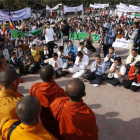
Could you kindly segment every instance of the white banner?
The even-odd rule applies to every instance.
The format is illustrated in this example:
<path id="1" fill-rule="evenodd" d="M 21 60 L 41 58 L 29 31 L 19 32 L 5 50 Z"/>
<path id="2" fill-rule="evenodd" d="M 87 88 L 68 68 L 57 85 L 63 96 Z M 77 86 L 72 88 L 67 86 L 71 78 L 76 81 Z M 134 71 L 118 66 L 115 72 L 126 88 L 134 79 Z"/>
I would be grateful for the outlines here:
<path id="1" fill-rule="evenodd" d="M 83 11 L 83 3 L 82 5 L 75 7 L 70 7 L 64 6 L 64 13 L 71 12 L 75 12 L 76 10 L 79 11 Z"/>
<path id="2" fill-rule="evenodd" d="M 54 8 L 50 8 L 47 4 L 46 6 L 46 10 L 49 10 L 50 11 L 59 9 L 59 5 L 61 4 L 56 5 Z"/>
<path id="3" fill-rule="evenodd" d="M 108 7 L 109 7 L 109 3 L 105 4 L 100 4 L 94 3 L 94 5 L 92 4 L 90 4 L 90 7 L 93 8 L 103 8 L 101 9 Z"/>
<path id="4" fill-rule="evenodd" d="M 112 45 L 113 47 L 126 48 L 128 49 L 129 47 L 129 40 L 124 39 L 126 38 L 122 38 L 120 39 L 116 39 L 114 43 Z"/>
<path id="5" fill-rule="evenodd" d="M 132 5 L 130 5 L 128 6 L 122 3 L 121 2 L 118 6 L 117 4 L 117 11 L 126 12 L 134 12 L 132 13 L 136 12 L 140 12 L 140 7 Z"/>

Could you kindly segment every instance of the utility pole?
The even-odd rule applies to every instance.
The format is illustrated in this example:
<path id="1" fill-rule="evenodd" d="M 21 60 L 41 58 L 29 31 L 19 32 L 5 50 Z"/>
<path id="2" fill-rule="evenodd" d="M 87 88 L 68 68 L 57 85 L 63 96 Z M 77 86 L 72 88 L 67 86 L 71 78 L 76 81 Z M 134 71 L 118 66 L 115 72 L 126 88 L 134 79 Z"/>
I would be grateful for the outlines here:
<path id="1" fill-rule="evenodd" d="M 9 0 L 6 0 L 9 13 L 9 17 L 11 15 L 10 11 Z"/>

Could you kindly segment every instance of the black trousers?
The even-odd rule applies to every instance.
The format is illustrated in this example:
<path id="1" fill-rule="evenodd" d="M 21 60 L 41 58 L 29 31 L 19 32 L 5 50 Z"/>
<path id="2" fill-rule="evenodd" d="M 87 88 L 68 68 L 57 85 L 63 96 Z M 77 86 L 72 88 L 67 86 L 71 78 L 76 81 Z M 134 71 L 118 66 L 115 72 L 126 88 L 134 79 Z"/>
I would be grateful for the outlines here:
<path id="1" fill-rule="evenodd" d="M 84 77 L 84 79 L 89 80 L 90 80 L 90 84 L 101 84 L 102 80 L 102 76 L 101 75 L 97 75 L 95 72 L 91 73 L 93 72 L 90 73 Z"/>
<path id="2" fill-rule="evenodd" d="M 104 74 L 103 76 L 102 74 L 102 79 L 105 80 L 110 84 L 114 86 L 120 85 L 120 82 L 118 78 L 113 78 L 115 77 L 111 78 L 108 78 L 108 75 Z"/>
<path id="3" fill-rule="evenodd" d="M 104 56 L 105 58 L 108 53 L 110 47 L 112 47 L 112 43 L 111 45 L 103 45 L 103 48 Z"/>
<path id="4" fill-rule="evenodd" d="M 54 47 L 54 43 L 55 42 L 51 41 L 47 43 L 47 45 L 49 53 L 49 58 L 52 58 L 52 54 L 54 53 L 54 49 L 53 51 Z"/>
<path id="5" fill-rule="evenodd" d="M 133 85 L 131 84 L 134 82 L 138 83 L 137 82 L 137 78 L 136 78 L 132 80 L 127 80 L 126 82 L 126 79 L 123 83 L 123 85 L 126 89 L 130 89 L 134 92 L 136 92 L 140 87 Z"/>
<path id="6" fill-rule="evenodd" d="M 59 70 L 55 70 L 56 78 L 61 77 L 66 75 L 67 74 L 63 71 L 61 70 L 63 69 L 57 69 Z"/>

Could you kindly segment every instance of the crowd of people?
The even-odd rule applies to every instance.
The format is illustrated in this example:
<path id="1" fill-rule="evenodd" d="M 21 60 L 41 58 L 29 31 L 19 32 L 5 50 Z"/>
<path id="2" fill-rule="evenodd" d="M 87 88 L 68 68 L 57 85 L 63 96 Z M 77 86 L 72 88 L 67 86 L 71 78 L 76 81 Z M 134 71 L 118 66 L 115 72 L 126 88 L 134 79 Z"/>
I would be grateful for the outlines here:
<path id="1" fill-rule="evenodd" d="M 101 16 L 96 16 L 95 10 L 84 13 L 87 15 L 78 15 L 76 11 L 75 16 L 68 18 L 64 14 L 63 10 L 58 9 L 51 17 L 47 12 L 44 16 L 39 12 L 37 13 L 33 12 L 32 17 L 28 20 L 24 20 L 19 22 L 15 22 L 16 28 L 26 32 L 24 38 L 19 35 L 17 39 L 12 39 L 9 25 L 6 26 L 7 35 L 4 35 L 1 29 L 0 48 L 0 123 L 0 139 L 5 140 L 27 139 L 34 140 L 57 140 L 98 140 L 98 129 L 94 112 L 83 102 L 82 97 L 86 96 L 85 86 L 84 82 L 88 82 L 97 88 L 105 79 L 111 86 L 118 86 L 122 85 L 126 88 L 135 92 L 140 89 L 140 64 L 139 29 L 139 20 L 136 18 L 132 19 L 123 15 L 121 17 L 113 16 L 109 9 L 101 12 Z M 29 95 L 24 97 L 17 91 L 19 83 L 19 76 L 26 74 L 33 74 L 39 72 L 42 82 L 36 83 L 30 88 Z M 116 38 L 125 38 L 129 39 L 129 55 L 126 59 L 126 64 L 122 63 L 122 59 L 120 55 L 116 53 L 114 48 L 112 45 Z M 92 63 L 91 70 L 87 70 L 89 63 L 89 54 L 93 54 L 97 51 L 94 45 L 94 41 L 90 34 L 100 34 L 102 40 L 101 44 L 103 47 L 103 58 L 98 52 L 95 56 L 95 59 Z M 69 40 L 69 35 L 75 32 L 84 32 L 88 34 L 84 41 L 79 41 L 79 46 L 76 46 L 72 40 Z M 68 74 L 72 74 L 73 79 L 68 82 L 65 87 L 65 90 L 58 86 L 54 79 L 67 75 Z M 30 34 L 30 31 L 34 31 L 41 28 L 41 32 L 40 35 L 34 35 Z M 62 45 L 58 46 L 54 41 L 60 39 L 62 40 Z M 81 79 L 83 76 L 83 82 Z"/>

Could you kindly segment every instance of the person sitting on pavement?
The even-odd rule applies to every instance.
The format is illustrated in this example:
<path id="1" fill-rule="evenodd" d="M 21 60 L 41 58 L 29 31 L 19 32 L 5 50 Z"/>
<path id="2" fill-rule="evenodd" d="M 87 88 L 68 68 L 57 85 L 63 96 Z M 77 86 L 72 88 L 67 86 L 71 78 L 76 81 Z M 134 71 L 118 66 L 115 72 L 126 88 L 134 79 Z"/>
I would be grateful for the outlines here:
<path id="1" fill-rule="evenodd" d="M 77 54 L 76 60 L 74 65 L 73 68 L 69 68 L 69 72 L 74 74 L 73 75 L 72 77 L 74 78 L 78 78 L 82 76 L 86 73 L 86 70 L 88 66 L 89 62 L 89 58 L 86 54 L 85 56 L 80 50 Z"/>
<path id="2" fill-rule="evenodd" d="M 22 96 L 16 92 L 18 88 L 19 83 L 18 79 L 18 75 L 15 70 L 9 68 L 8 69 L 9 65 L 8 66 L 6 61 L 5 63 L 6 65 L 5 69 L 3 69 L 0 73 L 0 83 L 1 87 L 0 94 L 0 140 L 2 137 L 2 128 L 3 126 L 8 120 L 13 119 L 18 119 L 18 117 L 16 113 L 16 104 L 21 97 L 22 99 Z"/>
<path id="3" fill-rule="evenodd" d="M 85 83 L 86 82 L 91 82 L 89 83 L 94 85 L 92 86 L 99 86 L 100 83 L 101 85 L 102 80 L 102 76 L 104 73 L 106 69 L 106 67 L 105 63 L 101 60 L 101 56 L 100 55 L 96 55 L 95 58 L 95 60 L 92 64 L 91 69 L 91 73 L 87 74 L 84 78 Z"/>
<path id="4" fill-rule="evenodd" d="M 62 97 L 66 97 L 67 95 L 64 89 L 58 86 L 58 85 L 55 81 L 55 73 L 54 68 L 50 65 L 44 65 L 40 70 L 40 76 L 43 82 L 39 82 L 34 84 L 30 89 L 30 95 L 35 96 L 40 102 L 42 108 L 40 117 L 43 124 L 46 129 L 47 130 L 51 133 L 56 137 L 58 136 L 59 138 L 59 133 L 57 133 L 55 134 L 58 125 L 56 124 L 52 114 L 51 113 L 49 107 L 52 102 L 57 98 Z"/>
<path id="5" fill-rule="evenodd" d="M 33 96 L 28 95 L 19 100 L 16 106 L 16 112 L 19 119 L 17 118 L 7 121 L 4 125 L 2 129 L 2 139 L 4 140 L 8 140 L 6 139 L 10 138 L 10 140 L 15 140 L 15 138 L 21 139 L 24 140 L 57 140 L 51 133 L 47 131 L 39 120 L 41 109 L 40 103 L 38 99 L 37 98 Z M 13 128 L 14 126 L 14 130 Z"/>
<path id="6" fill-rule="evenodd" d="M 96 48 L 92 45 L 94 42 L 92 37 L 91 36 L 91 32 L 88 32 L 88 34 L 84 41 L 85 45 L 86 48 L 91 52 L 95 52 L 96 50 Z"/>
<path id="7" fill-rule="evenodd" d="M 132 49 L 131 54 L 127 57 L 126 61 L 126 65 L 125 65 L 128 72 L 130 69 L 130 67 L 135 65 L 137 61 L 140 61 L 140 56 L 137 51 L 137 49 Z"/>
<path id="8" fill-rule="evenodd" d="M 89 50 L 85 47 L 84 46 L 84 42 L 81 42 L 79 43 L 80 47 L 79 46 L 78 51 L 83 51 L 81 52 L 85 55 L 87 55 L 88 51 Z"/>
<path id="9" fill-rule="evenodd" d="M 58 58 L 58 54 L 56 53 L 55 53 L 51 56 L 54 56 L 50 59 L 49 60 L 49 65 L 52 65 L 55 71 L 56 77 L 56 78 L 61 77 L 66 75 L 65 72 L 62 71 L 63 66 L 63 62 L 61 58 Z"/>
<path id="10" fill-rule="evenodd" d="M 109 74 L 104 75 L 101 77 L 105 80 L 107 80 L 107 81 L 110 85 L 117 86 L 118 86 L 123 83 L 125 72 L 126 74 L 126 69 L 125 65 L 122 64 L 121 57 L 116 57 L 114 60 L 114 62 L 111 67 L 109 71 Z"/>
<path id="11" fill-rule="evenodd" d="M 129 80 L 124 80 L 123 84 L 124 88 L 130 89 L 135 92 L 139 90 L 137 89 L 140 89 L 140 61 L 137 61 L 134 66 L 133 64 L 130 69 L 128 74 L 129 78 Z"/>
<path id="12" fill-rule="evenodd" d="M 77 49 L 75 45 L 71 43 L 73 42 L 70 40 L 69 41 L 67 48 L 68 57 L 70 57 L 68 59 L 72 61 L 74 64 L 75 61 Z"/>
<path id="13" fill-rule="evenodd" d="M 58 57 L 62 59 L 63 63 L 63 69 L 67 69 L 68 67 L 68 55 L 67 51 L 65 51 L 63 46 L 59 46 L 58 50 L 59 48 Z"/>
<path id="14" fill-rule="evenodd" d="M 66 90 L 66 92 L 69 97 L 61 97 L 56 99 L 50 106 L 50 108 L 52 112 L 54 117 L 57 121 L 59 124 L 59 129 L 60 134 L 64 140 L 98 140 L 98 127 L 96 123 L 96 120 L 94 112 L 84 103 L 82 99 L 85 95 L 85 86 L 83 82 L 80 79 L 76 78 L 78 79 L 74 79 L 68 82 L 65 88 Z"/>
<path id="15" fill-rule="evenodd" d="M 114 62 L 114 59 L 118 56 L 116 52 L 115 52 L 113 47 L 110 47 L 109 50 L 109 52 L 104 59 L 104 61 L 106 65 L 106 72 L 104 73 L 109 73 L 109 70 L 111 66 Z"/>
<path id="16" fill-rule="evenodd" d="M 45 48 L 41 51 L 40 56 L 41 54 L 41 59 L 42 63 L 41 61 L 41 66 L 47 65 L 49 62 L 49 58 L 48 60 L 49 56 L 49 53 L 48 48 L 46 43 L 44 47 Z"/>

